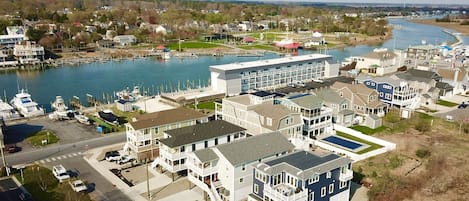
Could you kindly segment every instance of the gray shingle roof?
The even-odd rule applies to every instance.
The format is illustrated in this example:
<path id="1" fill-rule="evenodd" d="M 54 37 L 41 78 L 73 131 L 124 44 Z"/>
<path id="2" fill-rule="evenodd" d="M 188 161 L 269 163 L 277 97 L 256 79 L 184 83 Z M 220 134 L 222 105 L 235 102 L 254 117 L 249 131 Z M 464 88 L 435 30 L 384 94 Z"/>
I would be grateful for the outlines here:
<path id="1" fill-rule="evenodd" d="M 163 144 L 170 147 L 175 147 L 200 141 L 225 135 L 236 132 L 245 131 L 246 129 L 222 120 L 217 120 L 206 123 L 193 125 L 193 126 L 184 127 L 176 129 L 166 131 L 164 132 L 171 136 L 170 138 L 162 139 L 159 141 Z"/>
<path id="2" fill-rule="evenodd" d="M 294 147 L 281 133 L 277 132 L 272 133 L 268 133 L 246 138 L 241 140 L 235 141 L 231 143 L 225 144 L 220 145 L 216 147 L 225 158 L 234 166 L 236 166 L 254 161 L 284 152 L 292 151 Z"/>
<path id="3" fill-rule="evenodd" d="M 282 163 L 286 163 L 301 170 L 305 170 L 322 164 L 325 162 L 333 160 L 340 157 L 338 155 L 332 154 L 325 156 L 321 157 L 317 155 L 304 151 L 300 151 L 269 161 L 264 163 L 270 166 L 273 166 Z"/>
<path id="4" fill-rule="evenodd" d="M 202 149 L 194 152 L 194 153 L 200 161 L 200 162 L 204 163 L 203 162 L 213 161 L 212 160 L 218 159 L 218 156 L 214 153 L 212 149 Z"/>
<path id="5" fill-rule="evenodd" d="M 338 104 L 340 104 L 345 101 L 345 98 L 341 97 L 340 97 L 338 93 L 332 90 L 328 89 L 326 90 L 320 90 L 315 92 L 315 94 L 325 102 L 333 103 Z"/>
<path id="6" fill-rule="evenodd" d="M 323 101 L 322 99 L 316 96 L 310 95 L 306 95 L 304 96 L 303 96 L 295 98 L 287 98 L 289 99 L 293 102 L 304 108 L 312 109 L 321 108 Z"/>

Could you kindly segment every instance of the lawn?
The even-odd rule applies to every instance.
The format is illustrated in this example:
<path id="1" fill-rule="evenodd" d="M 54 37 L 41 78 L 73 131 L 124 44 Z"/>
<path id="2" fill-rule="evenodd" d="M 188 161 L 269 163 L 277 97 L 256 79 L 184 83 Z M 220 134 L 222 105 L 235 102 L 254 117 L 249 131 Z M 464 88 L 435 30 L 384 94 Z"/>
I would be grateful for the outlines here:
<path id="1" fill-rule="evenodd" d="M 361 126 L 357 125 L 359 126 L 354 126 L 350 128 L 361 132 L 368 135 L 374 135 L 372 134 L 378 133 L 385 130 L 386 128 L 385 126 L 377 127 L 379 128 L 373 129 L 365 126 Z"/>
<path id="2" fill-rule="evenodd" d="M 454 107 L 458 105 L 459 105 L 459 104 L 443 100 L 438 100 L 436 104 L 449 107 Z"/>
<path id="3" fill-rule="evenodd" d="M 49 144 L 53 144 L 59 141 L 59 139 L 55 134 L 53 131 L 47 130 L 41 130 L 28 137 L 27 139 L 33 146 L 38 147 L 46 146 Z M 43 145 L 42 142 L 43 140 L 47 140 L 48 142 L 48 143 Z"/>
<path id="4" fill-rule="evenodd" d="M 116 126 L 110 124 L 104 121 L 100 118 L 95 116 L 88 116 L 88 118 L 95 122 L 95 126 L 96 125 L 104 126 L 108 132 L 112 132 L 116 130 L 120 131 L 120 128 Z M 105 133 L 107 133 L 106 131 Z"/>
<path id="5" fill-rule="evenodd" d="M 368 141 L 362 139 L 339 131 L 336 131 L 336 135 L 342 137 L 358 142 L 369 145 L 371 146 L 358 152 L 357 153 L 357 154 L 361 154 L 369 152 L 377 149 L 382 148 L 382 146 Z"/>
<path id="6" fill-rule="evenodd" d="M 220 46 L 220 45 L 213 43 L 201 42 L 192 41 L 188 42 L 181 42 L 181 48 L 184 49 L 202 48 L 215 48 Z M 172 50 L 178 50 L 179 48 L 179 44 L 177 43 L 171 43 L 166 46 Z"/>
<path id="7" fill-rule="evenodd" d="M 32 196 L 34 200 L 39 201 L 70 201 L 74 200 L 87 201 L 91 201 L 90 196 L 85 193 L 78 193 L 73 191 L 67 182 L 60 184 L 49 169 L 39 166 L 30 166 L 23 170 L 24 176 L 24 186 Z M 18 180 L 18 181 L 22 182 L 22 178 L 19 171 L 14 174 Z"/>
<path id="8" fill-rule="evenodd" d="M 236 46 L 242 49 L 249 50 L 263 50 L 274 51 L 278 50 L 273 46 L 269 45 L 263 45 L 257 44 L 259 45 L 244 45 Z"/>
<path id="9" fill-rule="evenodd" d="M 209 101 L 211 102 L 202 102 L 197 105 L 197 109 L 202 109 L 215 110 L 215 105 L 213 101 Z M 195 109 L 194 105 L 192 104 L 190 105 L 189 106 L 189 107 Z"/>

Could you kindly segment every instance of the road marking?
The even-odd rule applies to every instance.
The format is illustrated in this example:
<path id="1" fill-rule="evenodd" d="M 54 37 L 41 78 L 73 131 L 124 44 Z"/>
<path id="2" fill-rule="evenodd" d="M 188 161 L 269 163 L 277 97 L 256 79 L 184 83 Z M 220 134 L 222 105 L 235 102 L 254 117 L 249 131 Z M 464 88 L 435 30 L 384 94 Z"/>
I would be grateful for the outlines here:
<path id="1" fill-rule="evenodd" d="M 46 162 L 51 162 L 51 160 L 50 159 L 46 159 Z"/>
<path id="2" fill-rule="evenodd" d="M 79 155 L 82 155 L 82 152 L 78 152 Z"/>
<path id="3" fill-rule="evenodd" d="M 68 157 L 73 157 L 73 155 L 72 154 L 68 154 Z"/>
<path id="4" fill-rule="evenodd" d="M 62 158 L 66 159 L 67 157 L 68 156 L 65 155 L 61 156 Z"/>
<path id="5" fill-rule="evenodd" d="M 58 155 L 57 160 L 61 160 L 62 159 L 60 155 L 59 157 Z"/>
<path id="6" fill-rule="evenodd" d="M 50 159 L 53 161 L 57 161 L 56 160 L 54 157 Z"/>
<path id="7" fill-rule="evenodd" d="M 40 160 L 40 163 L 44 164 L 46 162 L 44 160 Z"/>
<path id="8" fill-rule="evenodd" d="M 73 153 L 73 156 L 78 156 L 78 154 L 77 153 Z"/>

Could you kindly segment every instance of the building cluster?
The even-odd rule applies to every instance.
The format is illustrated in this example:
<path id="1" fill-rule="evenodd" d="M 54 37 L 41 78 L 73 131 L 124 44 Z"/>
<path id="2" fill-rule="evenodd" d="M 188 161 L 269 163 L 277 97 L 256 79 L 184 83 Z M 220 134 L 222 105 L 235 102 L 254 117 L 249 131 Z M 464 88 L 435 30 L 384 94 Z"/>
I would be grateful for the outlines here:
<path id="1" fill-rule="evenodd" d="M 28 64 L 35 64 L 39 63 L 44 60 L 45 51 L 43 47 L 31 41 L 29 41 L 25 34 L 26 34 L 26 28 L 19 26 L 9 26 L 5 29 L 7 30 L 7 35 L 0 35 L 0 67 L 21 65 Z"/>

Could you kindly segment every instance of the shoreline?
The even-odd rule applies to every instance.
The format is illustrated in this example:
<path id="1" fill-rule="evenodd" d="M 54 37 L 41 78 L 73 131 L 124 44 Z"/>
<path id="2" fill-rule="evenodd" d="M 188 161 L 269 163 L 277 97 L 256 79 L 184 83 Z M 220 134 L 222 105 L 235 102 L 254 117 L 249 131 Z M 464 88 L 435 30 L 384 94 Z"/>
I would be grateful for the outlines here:
<path id="1" fill-rule="evenodd" d="M 459 22 L 437 22 L 433 19 L 414 19 L 412 20 L 408 20 L 411 22 L 428 25 L 437 26 L 442 28 L 449 29 L 453 30 L 465 36 L 469 36 L 469 25 L 460 25 Z M 451 34 L 454 35 L 454 34 L 455 33 Z"/>

